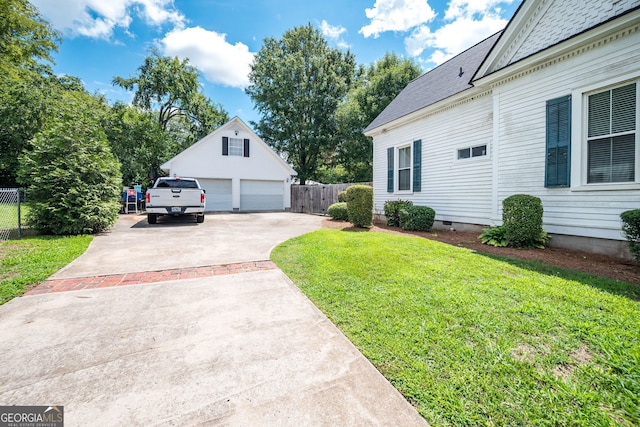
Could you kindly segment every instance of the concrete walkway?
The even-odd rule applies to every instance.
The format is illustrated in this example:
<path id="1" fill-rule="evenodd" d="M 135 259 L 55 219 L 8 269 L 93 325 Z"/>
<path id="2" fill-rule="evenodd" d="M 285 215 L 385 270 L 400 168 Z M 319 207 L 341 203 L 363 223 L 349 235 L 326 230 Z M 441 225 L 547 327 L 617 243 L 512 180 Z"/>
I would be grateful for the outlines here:
<path id="1" fill-rule="evenodd" d="M 64 405 L 66 426 L 182 425 L 261 426 L 421 426 L 427 423 L 313 304 L 273 265 L 259 248 L 270 247 L 286 237 L 275 232 L 282 220 L 297 221 L 299 234 L 319 227 L 320 219 L 289 214 L 277 218 L 264 214 L 252 219 L 271 224 L 270 230 L 253 235 L 254 246 L 246 251 L 247 256 L 263 259 L 215 263 L 216 258 L 205 257 L 214 262 L 195 268 L 160 263 L 147 271 L 161 273 L 156 280 L 149 272 L 112 271 L 86 275 L 88 265 L 101 267 L 104 247 L 113 248 L 115 258 L 121 258 L 114 240 L 128 240 L 127 252 L 134 245 L 136 232 L 149 229 L 130 217 L 122 218 L 113 232 L 95 239 L 87 253 L 48 282 L 50 289 L 41 288 L 42 293 L 15 299 L 0 308 L 0 405 Z M 243 229 L 244 215 L 213 216 L 204 221 L 220 220 L 209 228 L 167 225 L 153 231 L 174 242 L 179 240 L 182 229 L 189 228 L 198 240 L 220 241 L 214 229 Z M 238 253 L 250 239 L 237 238 L 220 244 Z M 59 287 L 69 280 L 84 284 L 84 289 L 67 291 Z M 197 246 L 184 245 L 182 255 L 198 257 Z M 110 277 L 121 286 L 99 287 Z M 137 285 L 123 279 L 139 274 Z M 185 276 L 164 275 L 168 271 L 185 272 Z M 144 256 L 135 265 L 143 265 L 153 257 Z"/>

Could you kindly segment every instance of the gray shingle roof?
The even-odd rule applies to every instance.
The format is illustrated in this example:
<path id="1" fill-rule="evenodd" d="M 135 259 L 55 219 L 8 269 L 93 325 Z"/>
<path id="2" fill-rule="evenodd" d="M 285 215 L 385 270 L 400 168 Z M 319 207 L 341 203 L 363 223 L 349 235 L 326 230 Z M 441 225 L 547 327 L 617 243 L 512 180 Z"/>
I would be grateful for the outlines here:
<path id="1" fill-rule="evenodd" d="M 501 31 L 488 38 L 447 61 L 409 83 L 391 103 L 370 123 L 365 132 L 369 131 L 461 92 L 474 86 L 470 83 L 478 69 L 500 36 Z"/>

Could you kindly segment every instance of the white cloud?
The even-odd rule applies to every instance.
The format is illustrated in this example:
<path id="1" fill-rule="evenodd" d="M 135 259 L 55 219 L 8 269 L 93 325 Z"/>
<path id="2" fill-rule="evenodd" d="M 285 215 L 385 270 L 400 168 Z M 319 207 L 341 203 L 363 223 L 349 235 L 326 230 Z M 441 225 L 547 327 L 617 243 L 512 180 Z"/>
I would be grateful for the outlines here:
<path id="1" fill-rule="evenodd" d="M 422 26 L 415 30 L 405 41 L 405 47 L 410 56 L 418 56 L 426 49 L 436 49 L 432 54 L 429 61 L 438 65 L 504 28 L 508 21 L 502 18 L 495 16 L 486 16 L 479 20 L 475 20 L 471 18 L 460 18 L 439 28 L 433 32 L 426 26 Z"/>
<path id="2" fill-rule="evenodd" d="M 348 31 L 345 27 L 337 26 L 333 26 L 329 24 L 326 20 L 322 20 L 320 26 L 321 32 L 323 36 L 335 42 L 338 47 L 345 49 L 349 48 L 349 46 L 344 40 L 340 37 Z"/>
<path id="3" fill-rule="evenodd" d="M 208 81 L 233 87 L 244 88 L 249 85 L 249 79 L 250 67 L 254 58 L 254 54 L 250 52 L 248 46 L 242 43 L 231 44 L 226 41 L 226 35 L 206 30 L 200 27 L 193 27 L 182 29 L 177 29 L 170 32 L 161 40 L 163 47 L 163 53 L 168 56 L 176 56 L 182 59 L 188 58 L 190 63 L 201 71 Z"/>
<path id="4" fill-rule="evenodd" d="M 177 26 L 182 26 L 185 18 L 173 5 L 173 0 L 55 0 L 31 0 L 32 3 L 51 24 L 56 29 L 68 32 L 72 35 L 80 35 L 95 38 L 109 39 L 116 27 L 128 29 L 135 15 L 152 25 L 160 25 L 166 23 L 171 23 Z"/>
<path id="5" fill-rule="evenodd" d="M 407 31 L 417 26 L 431 21 L 436 15 L 427 0 L 376 0 L 373 8 L 364 10 L 371 23 L 361 28 L 359 32 L 366 37 L 378 37 L 380 33 L 388 31 Z"/>
<path id="6" fill-rule="evenodd" d="M 320 27 L 323 35 L 328 38 L 336 40 L 340 38 L 341 35 L 347 31 L 346 28 L 339 26 L 333 26 L 329 24 L 326 20 L 322 20 Z"/>
<path id="7" fill-rule="evenodd" d="M 502 10 L 499 6 L 502 4 L 509 4 L 513 3 L 513 0 L 451 0 L 448 8 L 445 14 L 445 19 L 452 20 L 459 18 L 470 18 L 478 15 L 482 17 L 486 15 L 490 15 L 499 16 Z"/>

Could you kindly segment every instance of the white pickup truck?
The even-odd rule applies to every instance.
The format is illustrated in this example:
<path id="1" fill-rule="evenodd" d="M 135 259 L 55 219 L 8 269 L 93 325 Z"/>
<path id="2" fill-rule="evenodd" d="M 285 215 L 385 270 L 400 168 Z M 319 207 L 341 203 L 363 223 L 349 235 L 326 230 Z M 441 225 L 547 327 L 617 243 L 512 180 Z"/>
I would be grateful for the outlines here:
<path id="1" fill-rule="evenodd" d="M 194 215 L 198 224 L 204 222 L 205 200 L 205 192 L 200 186 L 197 180 L 192 178 L 163 177 L 157 179 L 153 187 L 148 189 L 146 193 L 146 208 L 148 224 L 156 224 L 158 216 L 165 215 L 179 216 L 182 215 Z"/>

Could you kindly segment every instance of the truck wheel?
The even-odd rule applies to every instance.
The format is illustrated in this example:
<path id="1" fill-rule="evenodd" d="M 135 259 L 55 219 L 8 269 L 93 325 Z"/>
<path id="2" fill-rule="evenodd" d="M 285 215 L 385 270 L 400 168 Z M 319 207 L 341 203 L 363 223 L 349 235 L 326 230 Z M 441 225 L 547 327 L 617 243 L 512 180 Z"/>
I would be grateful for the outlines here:
<path id="1" fill-rule="evenodd" d="M 149 214 L 147 215 L 148 223 L 151 224 L 156 224 L 157 222 L 157 214 Z"/>
<path id="2" fill-rule="evenodd" d="M 203 215 L 197 215 L 196 218 L 196 222 L 199 223 L 203 223 L 205 218 L 205 216 Z"/>

